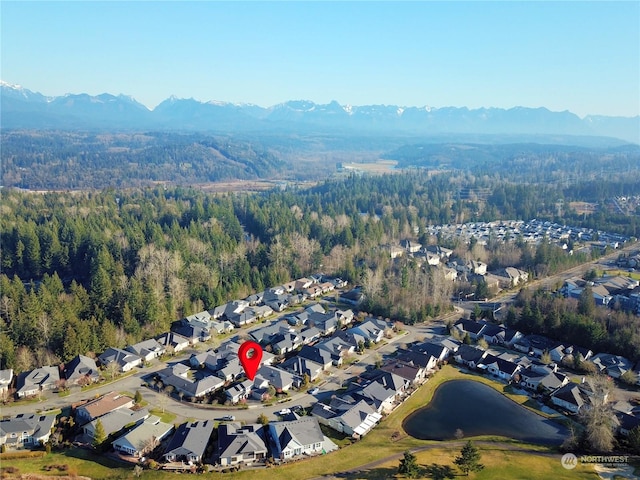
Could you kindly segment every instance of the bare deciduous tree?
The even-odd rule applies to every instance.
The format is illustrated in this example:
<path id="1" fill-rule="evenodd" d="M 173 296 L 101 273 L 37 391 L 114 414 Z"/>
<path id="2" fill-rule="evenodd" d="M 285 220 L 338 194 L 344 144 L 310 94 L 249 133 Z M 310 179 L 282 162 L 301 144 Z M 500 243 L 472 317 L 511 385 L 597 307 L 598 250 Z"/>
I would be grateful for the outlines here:
<path id="1" fill-rule="evenodd" d="M 594 452 L 605 453 L 612 451 L 615 444 L 615 430 L 618 424 L 618 420 L 614 413 L 610 402 L 608 401 L 612 386 L 609 378 L 603 375 L 594 375 L 589 377 L 587 381 L 593 393 L 590 397 L 590 404 L 581 410 L 581 418 L 585 426 L 585 432 L 587 443 Z"/>

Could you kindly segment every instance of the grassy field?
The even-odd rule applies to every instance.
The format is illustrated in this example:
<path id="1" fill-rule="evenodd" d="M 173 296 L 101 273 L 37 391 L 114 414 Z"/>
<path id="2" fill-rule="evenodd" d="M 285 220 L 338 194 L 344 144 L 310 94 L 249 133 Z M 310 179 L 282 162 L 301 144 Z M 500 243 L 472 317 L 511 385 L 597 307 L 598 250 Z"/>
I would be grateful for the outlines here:
<path id="1" fill-rule="evenodd" d="M 639 280 L 640 282 L 640 272 L 629 272 L 625 270 L 621 270 L 617 269 L 619 270 L 606 270 L 605 274 L 614 276 L 615 275 L 625 277 L 629 277 L 635 280 Z"/>
<path id="2" fill-rule="evenodd" d="M 436 388 L 444 382 L 455 379 L 473 379 L 491 386 L 504 394 L 504 385 L 481 376 L 462 372 L 451 366 L 446 366 L 362 440 L 330 454 L 296 462 L 274 468 L 249 470 L 226 474 L 221 478 L 230 479 L 271 480 L 275 478 L 308 479 L 349 471 L 369 463 L 380 461 L 408 450 L 416 449 L 419 463 L 424 466 L 434 463 L 451 465 L 454 457 L 460 450 L 461 442 L 442 442 L 419 440 L 408 436 L 402 428 L 403 419 L 413 411 L 426 405 L 431 399 Z M 537 479 L 542 478 L 593 479 L 598 478 L 591 466 L 579 466 L 575 470 L 567 471 L 560 465 L 560 454 L 547 447 L 525 444 L 507 438 L 493 437 L 477 437 L 476 441 L 486 468 L 473 477 L 479 479 L 503 478 L 508 479 Z M 132 478 L 131 467 L 127 468 L 82 450 L 72 450 L 68 455 L 52 454 L 39 461 L 14 460 L 3 462 L 6 466 L 15 466 L 23 473 L 42 473 L 44 464 L 67 463 L 80 475 L 85 475 L 97 480 L 111 478 Z M 340 474 L 339 478 L 364 479 L 393 478 L 397 470 L 398 460 L 394 457 L 367 471 L 351 475 Z M 145 471 L 141 478 L 167 478 L 168 473 Z M 511 399 L 522 405 L 527 404 L 528 396 L 505 393 Z"/>

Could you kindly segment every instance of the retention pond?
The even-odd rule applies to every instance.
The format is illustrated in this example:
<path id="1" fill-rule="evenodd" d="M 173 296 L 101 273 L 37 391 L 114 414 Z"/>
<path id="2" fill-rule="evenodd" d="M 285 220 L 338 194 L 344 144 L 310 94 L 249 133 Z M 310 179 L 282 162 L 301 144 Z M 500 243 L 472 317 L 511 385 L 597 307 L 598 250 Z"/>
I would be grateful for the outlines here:
<path id="1" fill-rule="evenodd" d="M 403 427 L 408 434 L 416 438 L 428 440 L 448 440 L 456 438 L 456 432 L 461 433 L 466 437 L 485 435 L 494 435 L 507 437 L 530 443 L 560 445 L 568 435 L 568 430 L 562 425 L 538 415 L 519 405 L 487 385 L 472 380 L 453 380 L 444 383 L 436 389 L 431 403 L 413 413 L 404 420 Z"/>

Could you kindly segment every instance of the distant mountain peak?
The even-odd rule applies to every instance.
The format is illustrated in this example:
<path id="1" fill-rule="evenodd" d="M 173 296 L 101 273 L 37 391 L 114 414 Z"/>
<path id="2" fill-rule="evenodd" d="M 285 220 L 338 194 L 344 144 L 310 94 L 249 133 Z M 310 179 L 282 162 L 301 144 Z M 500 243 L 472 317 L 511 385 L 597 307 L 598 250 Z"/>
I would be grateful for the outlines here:
<path id="1" fill-rule="evenodd" d="M 49 98 L 19 86 L 1 81 L 3 128 L 126 129 L 140 129 L 157 128 L 168 130 L 244 132 L 252 131 L 291 132 L 320 131 L 338 133 L 416 135 L 420 136 L 449 135 L 569 135 L 614 137 L 640 144 L 640 117 L 628 118 L 622 117 L 588 116 L 583 119 L 568 111 L 554 112 L 545 107 L 532 108 L 516 106 L 507 109 L 492 107 L 482 108 L 413 106 L 340 104 L 336 99 L 322 105 L 309 100 L 291 100 L 266 108 L 251 104 L 240 104 L 214 100 L 203 102 L 192 98 L 186 99 L 172 95 L 151 110 L 128 95 L 103 93 L 99 95 L 75 94 Z"/>

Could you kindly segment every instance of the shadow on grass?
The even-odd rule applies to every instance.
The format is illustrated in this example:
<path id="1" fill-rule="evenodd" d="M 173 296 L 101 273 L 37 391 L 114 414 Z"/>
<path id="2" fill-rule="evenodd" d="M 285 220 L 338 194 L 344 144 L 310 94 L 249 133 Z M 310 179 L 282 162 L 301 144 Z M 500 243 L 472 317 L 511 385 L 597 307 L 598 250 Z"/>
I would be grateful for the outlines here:
<path id="1" fill-rule="evenodd" d="M 59 452 L 64 456 L 92 462 L 96 463 L 111 469 L 131 469 L 132 465 L 127 462 L 117 460 L 114 458 L 106 456 L 103 454 L 98 454 L 91 450 L 80 448 L 73 448 Z"/>
<path id="2" fill-rule="evenodd" d="M 395 468 L 376 468 L 371 470 L 359 471 L 346 472 L 335 474 L 332 478 L 348 480 L 387 480 L 394 479 L 398 473 L 397 467 Z"/>

